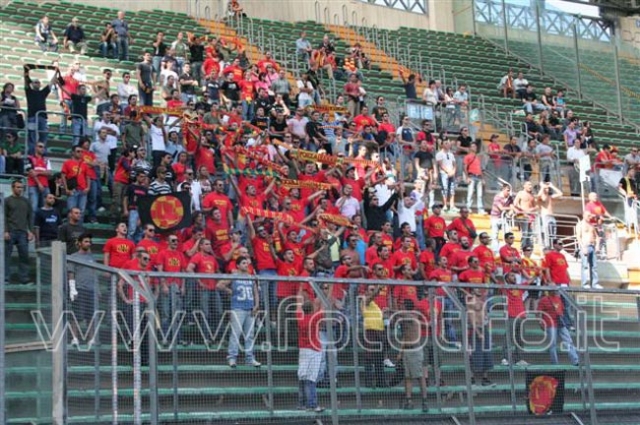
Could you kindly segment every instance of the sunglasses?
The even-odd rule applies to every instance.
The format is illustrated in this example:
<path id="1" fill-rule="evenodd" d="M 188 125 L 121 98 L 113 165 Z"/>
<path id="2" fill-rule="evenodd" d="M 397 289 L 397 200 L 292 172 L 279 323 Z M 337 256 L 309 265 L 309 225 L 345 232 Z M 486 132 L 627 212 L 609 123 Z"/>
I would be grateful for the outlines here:
<path id="1" fill-rule="evenodd" d="M 144 256 L 140 258 L 142 259 L 141 260 L 145 261 L 149 261 L 150 259 L 150 257 Z"/>

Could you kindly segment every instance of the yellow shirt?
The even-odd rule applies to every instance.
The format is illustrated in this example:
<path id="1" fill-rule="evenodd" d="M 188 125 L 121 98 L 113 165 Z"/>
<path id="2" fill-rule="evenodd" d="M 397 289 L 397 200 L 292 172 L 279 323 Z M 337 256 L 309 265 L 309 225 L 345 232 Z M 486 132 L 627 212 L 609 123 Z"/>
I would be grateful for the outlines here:
<path id="1" fill-rule="evenodd" d="M 367 305 L 365 304 L 362 311 L 364 322 L 364 330 L 384 331 L 384 323 L 382 310 L 380 308 L 375 302 L 376 301 L 372 301 Z"/>

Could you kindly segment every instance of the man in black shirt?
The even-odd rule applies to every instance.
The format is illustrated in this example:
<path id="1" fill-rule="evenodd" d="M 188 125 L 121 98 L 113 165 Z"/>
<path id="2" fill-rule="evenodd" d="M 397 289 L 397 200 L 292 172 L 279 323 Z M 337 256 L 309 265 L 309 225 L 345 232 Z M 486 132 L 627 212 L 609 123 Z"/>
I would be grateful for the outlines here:
<path id="1" fill-rule="evenodd" d="M 54 194 L 48 194 L 45 198 L 44 205 L 35 213 L 35 227 L 36 247 L 49 247 L 52 241 L 57 240 L 58 234 L 58 229 L 62 221 L 58 211 L 54 207 L 56 199 Z"/>
<path id="2" fill-rule="evenodd" d="M 138 89 L 141 106 L 153 106 L 153 70 L 151 53 L 145 52 L 143 56 L 143 61 L 137 64 L 136 71 L 138 82 Z"/>
<path id="3" fill-rule="evenodd" d="M 74 116 L 72 119 L 72 131 L 74 138 L 74 144 L 79 143 L 79 138 L 87 134 L 88 106 L 89 103 L 93 98 L 87 94 L 87 89 L 85 85 L 80 85 L 78 88 L 78 94 L 70 94 L 72 105 L 71 111 Z"/>
<path id="4" fill-rule="evenodd" d="M 410 74 L 406 79 L 402 72 L 399 72 L 403 82 L 403 87 L 405 90 L 406 98 L 412 100 L 417 99 L 416 84 L 416 78 L 414 74 Z"/>
<path id="5" fill-rule="evenodd" d="M 157 33 L 155 42 L 153 44 L 154 49 L 154 53 L 152 59 L 152 66 L 154 74 L 154 81 L 158 84 L 161 70 L 161 63 L 166 53 L 168 46 L 164 42 L 164 34 L 162 31 L 158 31 Z"/>
<path id="6" fill-rule="evenodd" d="M 46 100 L 51 91 L 52 87 L 60 76 L 58 68 L 56 68 L 51 80 L 43 89 L 40 80 L 31 80 L 29 73 L 32 68 L 30 65 L 24 65 L 24 82 L 28 111 L 28 151 L 29 155 L 34 155 L 36 143 L 36 139 L 46 146 L 48 138 L 48 124 L 47 115 L 43 113 L 38 114 L 38 112 L 46 112 Z M 37 139 L 36 137 L 36 130 L 39 132 Z"/>
<path id="7" fill-rule="evenodd" d="M 220 87 L 226 99 L 231 102 L 232 105 L 237 105 L 239 98 L 239 88 L 238 84 L 234 81 L 232 73 L 228 73 L 225 77 L 226 79 Z"/>
<path id="8" fill-rule="evenodd" d="M 191 67 L 194 79 L 200 84 L 202 81 L 202 66 L 204 59 L 204 47 L 201 42 L 200 38 L 194 36 L 193 38 L 189 40 L 188 47 L 189 45 Z"/>
<path id="9" fill-rule="evenodd" d="M 265 116 L 265 112 L 263 107 L 258 107 L 256 110 L 255 115 L 252 121 L 251 120 L 251 125 L 252 125 L 258 128 L 262 131 L 268 131 L 269 125 L 269 121 L 268 117 Z"/>
<path id="10" fill-rule="evenodd" d="M 283 113 L 281 112 L 277 112 L 276 117 L 270 124 L 270 137 L 283 141 L 284 140 L 284 136 L 287 131 L 288 126 Z"/>
<path id="11" fill-rule="evenodd" d="M 78 18 L 74 17 L 71 22 L 67 27 L 63 35 L 64 37 L 63 45 L 65 49 L 68 49 L 71 54 L 75 54 L 79 52 L 80 54 L 85 55 L 87 50 L 87 45 L 85 36 L 84 32 L 82 28 L 78 23 Z"/>
<path id="12" fill-rule="evenodd" d="M 540 102 L 537 101 L 537 97 L 533 90 L 533 86 L 529 83 L 526 87 L 526 90 L 523 96 L 522 100 L 524 104 L 524 109 L 527 113 L 532 114 L 539 111 L 546 110 L 546 106 Z"/>
<path id="13" fill-rule="evenodd" d="M 186 104 L 190 101 L 194 103 L 198 100 L 195 94 L 195 89 L 199 84 L 195 77 L 191 74 L 192 68 L 190 63 L 185 63 L 183 67 L 183 72 L 179 78 L 179 85 L 180 83 L 182 101 Z"/>
<path id="14" fill-rule="evenodd" d="M 77 240 L 79 236 L 86 232 L 86 230 L 81 221 L 82 214 L 80 208 L 72 208 L 69 212 L 67 218 L 67 222 L 61 225 L 58 230 L 58 240 L 65 243 L 67 248 L 67 254 L 72 254 L 78 251 Z"/>
<path id="15" fill-rule="evenodd" d="M 258 108 L 262 108 L 265 116 L 271 116 L 272 103 L 268 93 L 263 87 L 258 90 L 258 96 L 254 103 L 254 109 L 257 113 Z"/>
<path id="16" fill-rule="evenodd" d="M 306 132 L 309 138 L 308 146 L 305 148 L 315 152 L 321 148 L 326 150 L 328 154 L 332 154 L 331 146 L 325 134 L 325 132 L 321 125 L 320 113 L 318 111 L 314 111 L 311 116 L 311 120 L 306 124 Z"/>

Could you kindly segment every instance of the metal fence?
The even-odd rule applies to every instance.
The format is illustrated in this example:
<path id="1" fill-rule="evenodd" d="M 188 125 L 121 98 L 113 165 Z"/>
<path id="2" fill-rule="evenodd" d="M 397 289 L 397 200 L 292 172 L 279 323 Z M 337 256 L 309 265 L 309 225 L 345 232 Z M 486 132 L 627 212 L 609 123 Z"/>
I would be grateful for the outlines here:
<path id="1" fill-rule="evenodd" d="M 231 325 L 239 313 L 231 310 L 224 290 L 197 289 L 197 278 L 224 281 L 230 275 L 210 275 L 143 273 L 113 269 L 67 257 L 61 244 L 55 242 L 48 262 L 39 265 L 44 285 L 51 284 L 51 314 L 39 326 L 46 349 L 37 352 L 42 369 L 24 368 L 39 375 L 39 410 L 20 411 L 20 406 L 9 409 L 11 421 L 27 415 L 59 423 L 76 422 L 154 424 L 167 421 L 185 423 L 254 423 L 261 420 L 302 422 L 316 420 L 336 424 L 359 418 L 441 418 L 463 416 L 472 424 L 489 413 L 511 416 L 526 413 L 532 396 L 531 376 L 551 376 L 563 380 L 564 411 L 597 425 L 599 404 L 610 399 L 615 388 L 619 410 L 637 411 L 635 393 L 626 394 L 625 384 L 635 388 L 634 376 L 625 376 L 625 367 L 636 369 L 639 347 L 633 332 L 640 318 L 639 293 L 619 290 L 591 291 L 567 288 L 509 285 L 440 284 L 425 281 L 363 280 L 305 278 L 307 297 L 315 297 L 324 311 L 317 357 L 310 359 L 299 353 L 295 302 L 270 300 L 261 289 L 257 314 L 247 316 L 243 332 Z M 536 294 L 559 293 L 577 331 L 561 335 L 565 342 L 571 340 L 579 358 L 579 366 L 569 366 L 563 348 L 559 364 L 551 364 L 549 334 L 539 330 L 539 312 L 534 308 L 517 320 L 510 315 L 510 297 L 526 295 L 533 300 Z M 419 303 L 385 310 L 382 331 L 363 319 L 372 311 L 362 301 L 367 285 L 381 284 L 398 300 L 415 290 Z M 94 271 L 97 291 L 71 301 L 67 272 L 82 266 Z M 406 402 L 406 388 L 398 386 L 409 376 L 415 376 L 417 368 L 420 376 L 427 376 L 426 401 L 429 412 L 421 412 L 421 387 L 419 378 L 411 390 L 414 410 Z M 307 411 L 299 377 L 318 381 L 317 399 L 324 412 Z M 283 286 L 304 278 L 252 276 L 248 278 L 264 289 L 276 280 Z M 253 331 L 253 344 L 240 345 L 237 356 L 229 347 L 234 334 L 247 336 Z M 175 279 L 176 290 L 152 295 L 165 282 L 161 279 Z M 119 287 L 134 301 L 123 304 Z M 213 310 L 201 309 L 205 296 Z M 413 325 L 419 326 L 418 338 L 413 341 Z M 471 312 L 486 312 L 484 321 Z M 485 303 L 485 290 L 495 295 Z M 397 364 L 395 368 L 386 367 L 385 359 Z M 230 367 L 229 359 L 237 359 L 237 367 Z M 253 359 L 263 365 L 243 364 Z M 309 372 L 328 379 L 308 377 Z"/>

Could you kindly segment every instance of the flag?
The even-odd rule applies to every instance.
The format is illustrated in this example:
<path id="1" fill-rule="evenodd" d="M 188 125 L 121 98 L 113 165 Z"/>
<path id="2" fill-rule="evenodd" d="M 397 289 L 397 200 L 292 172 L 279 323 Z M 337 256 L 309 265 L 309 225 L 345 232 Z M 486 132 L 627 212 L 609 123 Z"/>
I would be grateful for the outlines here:
<path id="1" fill-rule="evenodd" d="M 174 193 L 163 195 L 149 195 L 138 198 L 138 208 L 141 224 L 153 224 L 159 233 L 169 233 L 190 226 L 192 221 L 191 212 L 191 195 L 187 192 L 174 192 Z"/>
<path id="2" fill-rule="evenodd" d="M 537 416 L 544 416 L 556 413 L 562 413 L 564 404 L 564 395 L 565 371 L 526 371 L 527 407 L 530 414 Z"/>

